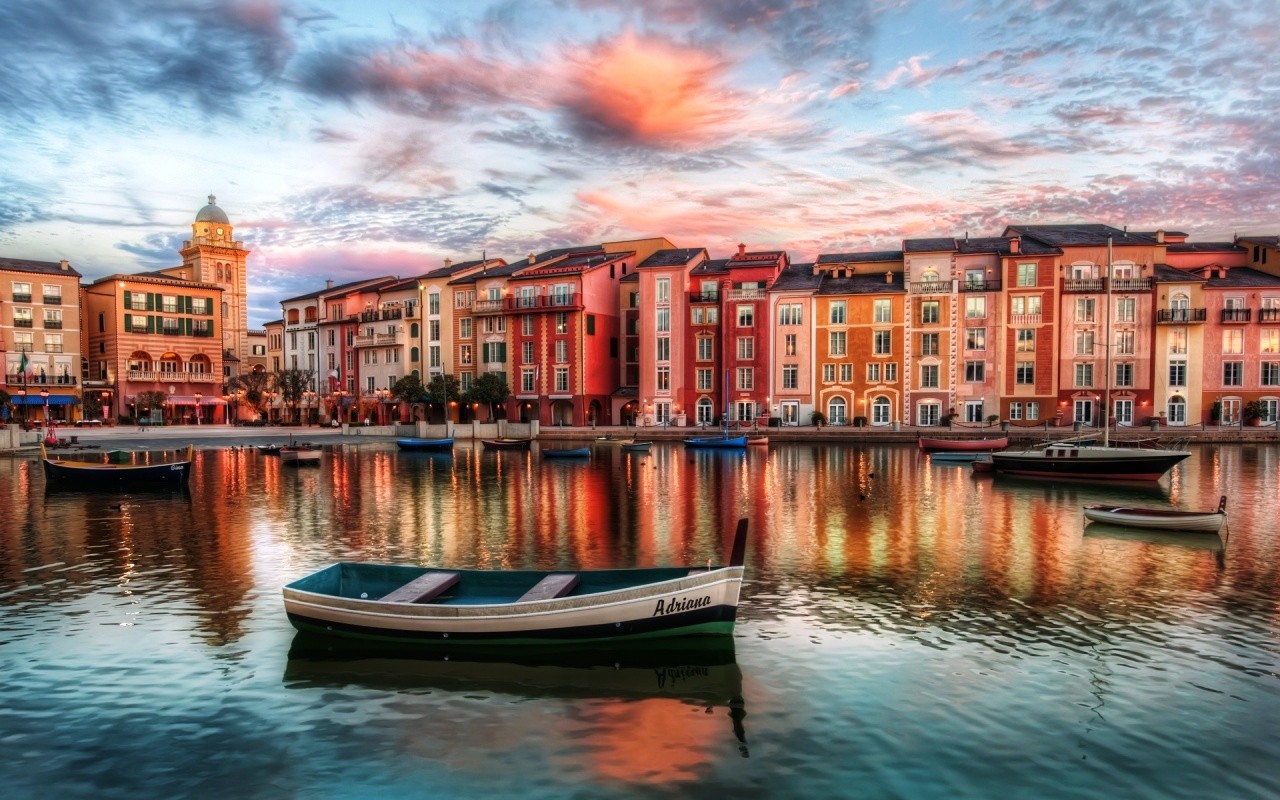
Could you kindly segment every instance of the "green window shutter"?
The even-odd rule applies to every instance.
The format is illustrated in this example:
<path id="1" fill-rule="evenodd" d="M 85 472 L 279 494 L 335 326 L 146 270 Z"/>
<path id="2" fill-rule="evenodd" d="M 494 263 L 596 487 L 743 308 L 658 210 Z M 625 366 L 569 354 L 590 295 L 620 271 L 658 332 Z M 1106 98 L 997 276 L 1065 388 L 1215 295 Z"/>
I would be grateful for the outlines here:
<path id="1" fill-rule="evenodd" d="M 482 343 L 482 347 L 481 362 L 486 364 L 489 360 L 488 358 L 489 346 L 487 343 Z"/>
<path id="2" fill-rule="evenodd" d="M 156 317 L 148 315 L 147 318 L 147 333 L 154 333 L 156 329 Z M 150 295 L 147 297 L 150 298 Z"/>
<path id="3" fill-rule="evenodd" d="M 595 335 L 595 314 L 588 314 L 586 317 L 586 331 L 587 335 Z"/>
<path id="4" fill-rule="evenodd" d="M 146 293 L 146 310 L 150 311 L 155 310 L 155 295 L 152 293 Z"/>
<path id="5" fill-rule="evenodd" d="M 505 363 L 507 359 L 506 354 L 506 343 L 500 343 L 496 345 L 498 352 L 498 358 L 494 360 Z"/>
<path id="6" fill-rule="evenodd" d="M 189 318 L 185 318 L 185 335 L 190 336 L 192 335 L 192 320 Z"/>
<path id="7" fill-rule="evenodd" d="M 185 311 L 189 314 L 193 313 L 193 301 L 191 296 L 185 296 Z"/>
<path id="8" fill-rule="evenodd" d="M 124 298 L 123 304 L 125 309 L 131 308 L 131 297 L 132 293 L 127 290 L 123 292 Z"/>
<path id="9" fill-rule="evenodd" d="M 126 331 L 131 331 L 132 327 L 132 314 L 124 314 L 124 327 Z M 130 293 L 126 292 L 126 298 Z M 126 303 L 128 302 L 126 299 Z"/>

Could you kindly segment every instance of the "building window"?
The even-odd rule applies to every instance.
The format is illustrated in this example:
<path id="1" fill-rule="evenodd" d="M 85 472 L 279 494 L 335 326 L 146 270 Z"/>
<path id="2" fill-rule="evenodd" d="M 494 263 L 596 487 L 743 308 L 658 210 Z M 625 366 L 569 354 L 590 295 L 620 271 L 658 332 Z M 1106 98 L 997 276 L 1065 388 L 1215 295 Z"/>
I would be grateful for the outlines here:
<path id="1" fill-rule="evenodd" d="M 1135 341 L 1136 339 L 1134 331 L 1118 331 L 1116 337 L 1116 354 L 1123 355 L 1135 355 Z"/>
<path id="2" fill-rule="evenodd" d="M 1075 386 L 1078 388 L 1091 388 L 1093 385 L 1093 375 L 1094 365 L 1091 363 L 1078 363 L 1074 365 L 1075 367 Z"/>
<path id="3" fill-rule="evenodd" d="M 1026 412 L 1025 419 L 1029 421 L 1035 421 L 1040 418 L 1039 407 L 1039 401 L 1031 401 L 1026 403 Z"/>
<path id="4" fill-rule="evenodd" d="M 472 318 L 462 318 L 459 322 L 459 332 L 460 338 L 467 339 L 472 338 Z"/>
<path id="5" fill-rule="evenodd" d="M 655 286 L 656 302 L 660 304 L 670 303 L 670 278 L 664 277 L 658 277 L 655 282 Z"/>
<path id="6" fill-rule="evenodd" d="M 459 353 L 460 353 L 459 361 L 460 365 L 468 366 L 473 364 L 473 350 L 472 345 L 461 345 Z"/>
<path id="7" fill-rule="evenodd" d="M 1231 329 L 1222 331 L 1222 353 L 1236 355 L 1243 354 L 1243 331 L 1239 329 Z"/>
<path id="8" fill-rule="evenodd" d="M 521 372 L 521 392 L 526 394 L 536 392 L 536 385 L 535 381 L 536 369 L 523 369 Z"/>
<path id="9" fill-rule="evenodd" d="M 889 383 L 895 383 L 897 380 L 897 362 L 885 362 L 883 366 L 884 372 L 884 382 Z"/>
<path id="10" fill-rule="evenodd" d="M 714 348 L 713 344 L 714 340 L 710 337 L 701 337 L 697 339 L 697 345 L 696 360 L 701 361 L 709 361 L 713 360 L 714 354 Z"/>
<path id="11" fill-rule="evenodd" d="M 888 355 L 892 354 L 892 337 L 890 331 L 875 331 L 873 335 L 873 354 L 878 355 Z"/>
<path id="12" fill-rule="evenodd" d="M 784 355 L 789 356 L 797 356 L 797 334 L 784 334 Z"/>
<path id="13" fill-rule="evenodd" d="M 1075 355 L 1093 355 L 1094 351 L 1094 334 L 1092 330 L 1081 330 L 1076 332 L 1075 337 Z"/>
<path id="14" fill-rule="evenodd" d="M 841 356 L 846 355 L 847 341 L 847 335 L 845 331 L 831 331 L 829 334 L 829 354 L 833 356 Z"/>
<path id="15" fill-rule="evenodd" d="M 655 360 L 661 362 L 670 362 L 670 337 L 659 337 L 656 341 Z M 564 361 L 569 361 L 566 357 Z"/>
<path id="16" fill-rule="evenodd" d="M 1261 362 L 1261 385 L 1266 386 L 1280 386 L 1280 362 L 1274 361 Z"/>
<path id="17" fill-rule="evenodd" d="M 847 424 L 847 404 L 844 398 L 836 397 L 831 399 L 828 405 L 828 423 L 832 425 L 843 425 Z"/>
<path id="18" fill-rule="evenodd" d="M 779 304 L 779 325 L 798 325 L 802 324 L 802 304 Z"/>
<path id="19" fill-rule="evenodd" d="M 1012 402 L 1009 407 L 1009 419 L 1016 421 L 1022 419 L 1023 411 L 1023 406 L 1021 402 Z"/>
<path id="20" fill-rule="evenodd" d="M 754 305 L 751 304 L 737 305 L 737 327 L 752 327 L 754 323 Z"/>
<path id="21" fill-rule="evenodd" d="M 1034 263 L 1021 263 L 1017 265 L 1017 286 L 1022 287 L 1030 287 L 1036 285 L 1037 265 Z"/>
<path id="22" fill-rule="evenodd" d="M 569 352 L 568 343 L 565 339 L 555 340 L 555 363 L 569 363 Z M 663 341 L 670 341 L 668 340 L 659 340 L 660 344 Z"/>
<path id="23" fill-rule="evenodd" d="M 867 374 L 867 383 L 876 383 L 880 382 L 881 368 L 881 364 L 879 363 L 874 362 L 866 364 Z"/>
<path id="24" fill-rule="evenodd" d="M 741 367 L 736 369 L 737 379 L 737 389 L 741 391 L 749 391 L 754 389 L 754 369 L 747 367 Z"/>
<path id="25" fill-rule="evenodd" d="M 698 391 L 713 391 L 713 370 L 709 369 L 701 368 L 696 370 L 696 387 Z"/>
<path id="26" fill-rule="evenodd" d="M 1035 352 L 1035 329 L 1017 329 L 1016 334 L 1016 352 Z"/>
<path id="27" fill-rule="evenodd" d="M 985 381 L 985 361 L 967 361 L 965 364 L 965 380 L 968 382 L 981 382 Z"/>
<path id="28" fill-rule="evenodd" d="M 535 326 L 534 325 L 534 316 L 530 314 L 525 314 L 521 316 L 521 325 L 522 335 L 526 336 L 530 336 L 534 335 Z"/>
<path id="29" fill-rule="evenodd" d="M 782 389 L 793 390 L 798 389 L 798 366 L 794 364 L 785 364 L 782 368 Z"/>
<path id="30" fill-rule="evenodd" d="M 1016 296 L 1011 299 L 1012 314 L 1015 316 L 1038 315 L 1041 313 L 1041 297 L 1038 295 L 1027 295 L 1025 296 Z"/>
<path id="31" fill-rule="evenodd" d="M 940 303 L 934 299 L 930 301 L 922 301 L 921 306 L 920 320 L 922 324 L 935 324 L 940 322 Z"/>
<path id="32" fill-rule="evenodd" d="M 554 377 L 554 388 L 556 392 L 561 393 L 569 392 L 569 371 L 568 367 L 556 367 Z"/>
<path id="33" fill-rule="evenodd" d="M 986 298 L 979 296 L 966 298 L 966 318 L 973 319 L 984 319 L 986 316 Z"/>
<path id="34" fill-rule="evenodd" d="M 737 337 L 737 356 L 738 360 L 752 360 L 754 357 L 754 337 Z"/>
<path id="35" fill-rule="evenodd" d="M 874 301 L 873 310 L 875 323 L 885 323 L 892 322 L 892 308 L 891 301 L 887 299 L 878 299 Z"/>
<path id="36" fill-rule="evenodd" d="M 656 390 L 662 392 L 670 392 L 670 367 L 665 365 L 659 365 L 656 370 Z"/>
<path id="37" fill-rule="evenodd" d="M 939 349 L 940 335 L 937 333 L 925 333 L 921 334 L 920 345 L 920 355 L 925 356 L 935 356 L 939 354 Z"/>
<path id="38" fill-rule="evenodd" d="M 1120 322 L 1131 322 L 1135 321 L 1136 315 L 1136 298 L 1128 297 L 1117 298 L 1115 321 Z"/>
<path id="39" fill-rule="evenodd" d="M 1132 387 L 1134 378 L 1134 365 L 1131 363 L 1117 363 L 1115 366 L 1115 386 L 1120 387 Z"/>
<path id="40" fill-rule="evenodd" d="M 1017 361 L 1015 367 L 1015 383 L 1018 385 L 1034 385 L 1035 381 L 1035 371 L 1034 362 L 1030 361 Z"/>
<path id="41" fill-rule="evenodd" d="M 656 329 L 658 333 L 670 332 L 670 308 L 663 307 L 656 309 Z"/>
<path id="42" fill-rule="evenodd" d="M 843 363 L 839 365 L 840 373 L 840 381 L 843 383 L 848 383 L 852 382 L 853 365 L 849 363 Z"/>
<path id="43" fill-rule="evenodd" d="M 921 374 L 920 384 L 921 388 L 939 388 L 939 365 L 921 365 Z"/>
<path id="44" fill-rule="evenodd" d="M 985 351 L 986 332 L 986 328 L 971 328 L 966 330 L 966 349 L 976 351 Z"/>
<path id="45" fill-rule="evenodd" d="M 1187 367 L 1186 362 L 1171 362 L 1169 365 L 1169 385 L 1176 387 L 1186 387 L 1186 381 Z"/>
<path id="46" fill-rule="evenodd" d="M 1280 353 L 1280 329 L 1264 329 L 1260 331 L 1260 352 L 1264 354 L 1273 354 Z"/>
<path id="47" fill-rule="evenodd" d="M 842 325 L 847 323 L 847 314 L 845 301 L 832 301 L 829 310 L 829 318 L 830 324 Z"/>
<path id="48" fill-rule="evenodd" d="M 1243 362 L 1237 361 L 1227 361 L 1223 363 L 1223 386 L 1235 387 L 1239 387 L 1243 385 Z"/>
<path id="49" fill-rule="evenodd" d="M 1075 305 L 1075 318 L 1076 322 L 1089 323 L 1095 322 L 1095 300 L 1092 298 L 1077 298 Z"/>
<path id="50" fill-rule="evenodd" d="M 872 424 L 877 425 L 886 425 L 890 423 L 891 419 L 891 405 L 888 399 L 884 396 L 880 396 L 875 398 L 872 404 Z"/>
<path id="51" fill-rule="evenodd" d="M 834 383 L 836 374 L 835 369 L 835 365 L 832 363 L 825 363 L 822 367 L 822 379 L 824 383 Z"/>

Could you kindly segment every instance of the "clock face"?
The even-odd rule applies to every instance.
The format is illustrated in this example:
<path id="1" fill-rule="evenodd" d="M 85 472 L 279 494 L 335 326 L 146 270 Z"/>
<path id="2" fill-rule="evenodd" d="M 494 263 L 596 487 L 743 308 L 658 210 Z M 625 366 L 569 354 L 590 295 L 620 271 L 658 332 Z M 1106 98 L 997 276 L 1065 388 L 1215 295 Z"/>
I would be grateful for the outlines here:
<path id="1" fill-rule="evenodd" d="M 217 233 L 219 236 L 223 235 L 224 231 L 224 229 L 220 227 L 218 228 L 217 229 Z"/>

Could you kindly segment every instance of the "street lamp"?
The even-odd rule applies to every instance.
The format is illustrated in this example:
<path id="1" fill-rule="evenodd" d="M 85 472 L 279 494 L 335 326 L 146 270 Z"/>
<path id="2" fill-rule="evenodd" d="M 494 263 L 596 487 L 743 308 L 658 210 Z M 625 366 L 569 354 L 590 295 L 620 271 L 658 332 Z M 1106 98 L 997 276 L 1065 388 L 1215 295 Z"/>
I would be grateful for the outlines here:
<path id="1" fill-rule="evenodd" d="M 195 394 L 196 405 L 195 403 L 195 422 L 197 426 L 201 423 L 200 407 L 203 396 L 203 394 L 199 392 Z"/>
<path id="2" fill-rule="evenodd" d="M 27 392 L 25 387 L 18 391 L 22 408 L 23 428 L 26 429 L 27 425 L 27 408 L 25 403 Z"/>
<path id="3" fill-rule="evenodd" d="M 47 389 L 42 389 L 40 393 L 43 400 L 44 425 L 48 426 L 50 421 L 49 414 L 49 408 L 48 404 L 49 392 Z"/>
<path id="4" fill-rule="evenodd" d="M 102 404 L 101 402 L 101 414 L 104 425 L 109 418 L 110 406 L 110 393 L 105 391 L 101 393 Z"/>
<path id="5" fill-rule="evenodd" d="M 224 410 L 225 424 L 230 425 L 231 421 L 230 414 L 228 412 L 230 408 L 230 395 L 225 393 L 222 396 L 224 404 L 223 408 Z"/>

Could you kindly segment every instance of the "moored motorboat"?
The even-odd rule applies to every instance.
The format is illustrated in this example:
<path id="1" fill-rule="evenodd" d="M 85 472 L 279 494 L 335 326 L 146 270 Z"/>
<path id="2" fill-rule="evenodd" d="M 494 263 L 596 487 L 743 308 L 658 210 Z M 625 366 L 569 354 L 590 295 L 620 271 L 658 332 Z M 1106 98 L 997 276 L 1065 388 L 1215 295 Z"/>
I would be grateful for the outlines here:
<path id="1" fill-rule="evenodd" d="M 189 478 L 193 456 L 193 447 L 189 444 L 181 457 L 171 460 L 150 461 L 150 453 L 143 454 L 146 458 L 141 463 L 93 462 L 50 458 L 42 443 L 41 456 L 46 480 L 77 484 L 84 488 L 118 487 L 124 485 L 185 485 Z"/>
<path id="2" fill-rule="evenodd" d="M 454 445 L 454 437 L 444 438 L 402 438 L 396 439 L 396 445 L 400 450 L 413 451 L 451 451 Z"/>
<path id="3" fill-rule="evenodd" d="M 746 435 L 736 436 L 720 435 L 722 436 L 691 437 L 684 440 L 684 445 L 689 448 L 718 449 L 744 449 L 747 445 L 747 439 Z"/>
<path id="4" fill-rule="evenodd" d="M 578 448 L 565 448 L 541 449 L 540 452 L 543 458 L 564 459 L 590 458 L 591 452 L 590 447 L 580 447 Z"/>
<path id="5" fill-rule="evenodd" d="M 922 437 L 918 439 L 918 446 L 921 450 L 943 452 L 972 452 L 983 453 L 1006 449 L 1008 445 L 1008 436 L 996 438 L 970 439 L 945 439 Z"/>
<path id="6" fill-rule="evenodd" d="M 522 450 L 531 448 L 532 439 L 506 438 L 498 438 L 496 439 L 482 439 L 481 441 L 485 449 L 508 450 Z"/>
<path id="7" fill-rule="evenodd" d="M 1190 456 L 1189 451 L 1143 448 L 1084 445 L 1072 442 L 1056 442 L 1034 450 L 994 452 L 990 454 L 994 471 L 1004 474 L 1030 477 L 1102 481 L 1156 481 L 1177 464 Z"/>
<path id="8" fill-rule="evenodd" d="M 747 528 L 746 518 L 738 522 L 732 553 L 727 566 L 558 571 L 463 570 L 349 562 L 334 564 L 291 583 L 283 588 L 285 609 L 291 622 L 300 630 L 346 637 L 390 641 L 531 644 L 569 643 L 590 640 L 624 640 L 668 636 L 732 633 L 742 580 Z"/>
<path id="9" fill-rule="evenodd" d="M 256 445 L 256 450 L 263 455 L 279 455 L 281 449 L 280 445 L 272 443 L 270 444 Z"/>
<path id="10" fill-rule="evenodd" d="M 1227 498 L 1223 495 L 1216 511 L 1187 511 L 1168 509 L 1097 504 L 1085 505 L 1082 510 L 1085 517 L 1091 521 L 1136 528 L 1187 532 L 1218 533 L 1226 519 L 1226 508 Z"/>
<path id="11" fill-rule="evenodd" d="M 622 444 L 621 449 L 626 452 L 647 452 L 651 449 L 652 441 L 630 441 Z"/>
<path id="12" fill-rule="evenodd" d="M 322 450 L 315 448 L 298 446 L 281 448 L 279 454 L 282 464 L 299 465 L 317 465 L 321 462 Z"/>

